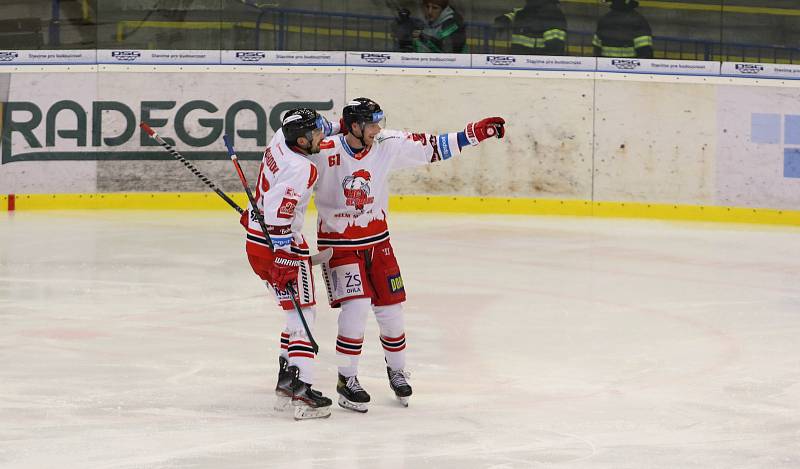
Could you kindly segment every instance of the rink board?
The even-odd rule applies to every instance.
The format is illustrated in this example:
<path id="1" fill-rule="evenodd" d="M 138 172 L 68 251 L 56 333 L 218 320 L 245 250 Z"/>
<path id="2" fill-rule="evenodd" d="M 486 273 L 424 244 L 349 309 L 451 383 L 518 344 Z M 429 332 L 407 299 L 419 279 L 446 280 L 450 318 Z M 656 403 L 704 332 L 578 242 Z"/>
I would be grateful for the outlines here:
<path id="1" fill-rule="evenodd" d="M 390 207 L 393 212 L 483 214 L 584 216 L 619 218 L 642 218 L 676 220 L 787 225 L 800 226 L 800 211 L 750 208 L 615 202 L 598 202 L 574 200 L 478 197 L 421 195 L 399 195 L 390 197 Z M 0 195 L 0 211 L 30 210 L 117 209 L 144 210 L 231 210 L 229 206 L 214 193 L 158 193 L 57 194 L 42 194 Z M 245 193 L 227 193 L 241 207 L 248 206 Z M 313 198 L 308 210 L 315 211 Z"/>
<path id="2" fill-rule="evenodd" d="M 317 66 L 276 66 L 244 67 L 209 65 L 103 65 L 18 67 L 0 74 L 0 93 L 4 108 L 0 194 L 82 194 L 68 200 L 108 204 L 113 200 L 127 206 L 142 193 L 203 193 L 208 189 L 135 126 L 145 119 L 226 193 L 242 190 L 224 151 L 220 135 L 230 133 L 249 177 L 255 179 L 262 150 L 278 125 L 281 113 L 293 106 L 311 106 L 337 120 L 346 99 L 366 95 L 383 104 L 389 128 L 436 132 L 462 129 L 465 122 L 496 114 L 507 118 L 507 138 L 466 149 L 457 160 L 393 174 L 392 193 L 458 197 L 457 211 L 474 210 L 470 196 L 488 200 L 523 199 L 524 213 L 553 200 L 547 211 L 574 214 L 573 206 L 617 203 L 614 213 L 629 217 L 634 204 L 640 216 L 664 216 L 678 209 L 656 212 L 652 206 L 686 207 L 686 217 L 693 218 L 698 207 L 722 207 L 720 218 L 737 208 L 780 215 L 800 209 L 800 81 L 577 70 L 492 70 L 486 69 Z M 15 209 L 26 210 L 26 201 L 17 196 Z M 129 199 L 110 196 L 124 191 Z"/>

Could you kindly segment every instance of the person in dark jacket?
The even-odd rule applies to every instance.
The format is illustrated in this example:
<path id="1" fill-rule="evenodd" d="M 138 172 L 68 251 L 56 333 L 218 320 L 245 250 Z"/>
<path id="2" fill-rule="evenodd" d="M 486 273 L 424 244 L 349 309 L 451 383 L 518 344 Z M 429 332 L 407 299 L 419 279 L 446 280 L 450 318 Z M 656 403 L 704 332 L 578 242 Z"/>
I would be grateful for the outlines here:
<path id="1" fill-rule="evenodd" d="M 646 19 L 635 10 L 639 4 L 637 0 L 604 0 L 611 3 L 611 11 L 599 19 L 596 32 L 593 39 L 593 43 L 595 56 L 606 57 L 637 58 L 653 58 L 653 40 L 651 27 Z"/>
<path id="2" fill-rule="evenodd" d="M 495 19 L 495 28 L 510 29 L 511 33 L 511 53 L 527 55 L 566 55 L 566 36 L 567 24 L 565 16 L 560 7 L 559 0 L 527 0 L 525 7 L 516 9 Z"/>
<path id="3" fill-rule="evenodd" d="M 449 5 L 449 0 L 421 0 L 425 17 L 425 25 L 421 31 L 415 31 L 413 35 L 413 44 L 415 52 L 428 52 L 463 53 L 467 52 L 466 39 L 466 32 L 462 16 Z"/>
<path id="4" fill-rule="evenodd" d="M 411 16 L 410 10 L 405 8 L 398 8 L 396 13 L 397 15 L 395 20 L 391 25 L 391 29 L 395 44 L 394 46 L 396 51 L 405 52 L 415 52 L 414 40 L 415 32 L 418 37 L 420 32 L 425 28 L 425 21 Z"/>

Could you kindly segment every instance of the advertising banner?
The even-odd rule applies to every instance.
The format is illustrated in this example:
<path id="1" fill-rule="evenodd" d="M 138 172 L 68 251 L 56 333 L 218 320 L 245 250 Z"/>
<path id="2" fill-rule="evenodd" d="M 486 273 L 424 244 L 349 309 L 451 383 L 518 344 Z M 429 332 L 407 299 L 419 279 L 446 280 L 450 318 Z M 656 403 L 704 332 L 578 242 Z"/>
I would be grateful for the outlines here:
<path id="1" fill-rule="evenodd" d="M 171 64 L 178 65 L 216 65 L 220 64 L 220 51 L 188 50 L 138 50 L 121 49 L 117 50 L 97 50 L 97 61 L 99 64 L 148 65 L 167 65 Z"/>
<path id="2" fill-rule="evenodd" d="M 343 66 L 345 63 L 345 52 L 289 51 L 262 51 L 253 50 L 249 51 L 222 51 L 221 62 L 224 65 L 315 65 Z"/>
<path id="3" fill-rule="evenodd" d="M 0 50 L 0 66 L 7 65 L 76 65 L 83 64 L 94 65 L 97 61 L 97 50 Z"/>
<path id="4" fill-rule="evenodd" d="M 199 190 L 193 177 L 180 174 L 185 169 L 138 127 L 141 122 L 146 122 L 188 159 L 213 161 L 202 170 L 213 178 L 224 179 L 234 175 L 222 140 L 224 133 L 230 136 L 241 160 L 258 160 L 286 111 L 296 107 L 310 107 L 323 112 L 331 119 L 337 120 L 344 102 L 344 74 L 338 74 L 188 73 L 157 73 L 106 72 L 102 73 L 11 73 L 8 97 L 3 104 L 2 139 L 0 145 L 0 193 L 21 192 L 61 192 Z M 70 169 L 55 164 L 64 162 Z"/>
<path id="5" fill-rule="evenodd" d="M 347 52 L 347 56 L 346 61 L 348 66 L 375 67 L 407 67 L 411 68 L 415 67 L 426 68 L 467 68 L 471 67 L 471 56 L 468 54 L 448 54 L 379 52 Z"/>
<path id="6" fill-rule="evenodd" d="M 602 72 L 634 73 L 649 74 L 672 75 L 687 75 L 718 76 L 720 73 L 720 62 L 706 61 L 678 60 L 645 59 L 635 58 L 610 58 L 602 57 L 597 59 L 597 71 Z"/>
<path id="7" fill-rule="evenodd" d="M 594 71 L 596 68 L 596 58 L 578 57 L 546 56 L 510 55 L 486 54 L 472 54 L 472 68 L 503 69 L 542 70 L 555 70 L 559 71 L 563 70 L 574 71 Z"/>
<path id="8" fill-rule="evenodd" d="M 776 64 L 765 64 L 737 62 L 726 62 L 722 64 L 722 75 L 749 78 L 769 78 L 792 79 L 800 79 L 800 65 Z"/>

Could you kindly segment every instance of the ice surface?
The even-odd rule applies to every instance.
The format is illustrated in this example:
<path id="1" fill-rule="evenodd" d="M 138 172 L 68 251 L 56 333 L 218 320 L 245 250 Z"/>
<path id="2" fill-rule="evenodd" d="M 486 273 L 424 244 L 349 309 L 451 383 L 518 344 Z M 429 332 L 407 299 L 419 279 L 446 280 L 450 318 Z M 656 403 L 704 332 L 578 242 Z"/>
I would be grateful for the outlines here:
<path id="1" fill-rule="evenodd" d="M 374 400 L 367 415 L 336 408 L 328 420 L 297 422 L 272 410 L 279 338 L 284 318 L 250 269 L 243 253 L 243 233 L 233 212 L 20 212 L 0 215 L 0 468 L 514 468 L 537 467 L 616 468 L 800 468 L 800 229 L 570 218 L 426 215 L 394 215 L 390 223 L 409 298 L 406 307 L 409 369 L 414 392 L 409 408 L 400 408 L 389 392 L 375 321 L 370 317 L 359 378 Z M 335 398 L 335 313 L 322 304 L 315 332 L 321 346 L 315 387 Z M 318 296 L 324 304 L 325 291 L 318 281 Z"/>

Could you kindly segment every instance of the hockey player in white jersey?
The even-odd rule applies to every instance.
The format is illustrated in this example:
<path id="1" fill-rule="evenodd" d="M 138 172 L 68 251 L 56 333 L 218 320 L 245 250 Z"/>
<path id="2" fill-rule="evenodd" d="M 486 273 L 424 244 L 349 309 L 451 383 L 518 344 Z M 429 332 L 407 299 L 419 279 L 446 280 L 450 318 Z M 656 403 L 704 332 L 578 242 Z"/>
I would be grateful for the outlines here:
<path id="1" fill-rule="evenodd" d="M 276 409 L 282 410 L 293 404 L 296 419 L 329 417 L 331 400 L 312 388 L 314 352 L 308 336 L 287 292 L 287 285 L 292 284 L 297 294 L 297 299 L 309 328 L 313 327 L 316 312 L 314 286 L 308 246 L 301 232 L 305 214 L 318 173 L 315 166 L 306 157 L 318 153 L 321 140 L 332 131 L 330 124 L 313 110 L 301 108 L 286 112 L 282 122 L 282 128 L 278 130 L 265 151 L 256 186 L 255 199 L 257 207 L 262 214 L 275 251 L 270 250 L 252 207 L 243 214 L 242 222 L 247 232 L 246 249 L 249 261 L 255 273 L 266 282 L 286 313 L 286 326 L 281 336 Z"/>
<path id="2" fill-rule="evenodd" d="M 467 124 L 465 131 L 438 135 L 382 129 L 383 112 L 378 104 L 368 98 L 358 98 L 348 103 L 343 110 L 344 134 L 334 136 L 320 143 L 320 154 L 310 155 L 320 172 L 315 191 L 315 203 L 318 210 L 318 246 L 320 250 L 334 248 L 333 257 L 322 266 L 331 306 L 340 308 L 336 346 L 339 374 L 337 388 L 340 407 L 366 413 L 370 396 L 359 383 L 357 375 L 368 312 L 373 311 L 378 322 L 390 386 L 403 405 L 407 406 L 412 389 L 407 380 L 405 352 L 406 344 L 404 321 L 401 303 L 406 299 L 403 282 L 390 240 L 387 219 L 389 191 L 388 178 L 391 170 L 433 163 L 457 156 L 464 146 L 475 145 L 489 137 L 503 138 L 505 130 L 503 118 L 494 117 Z"/>

